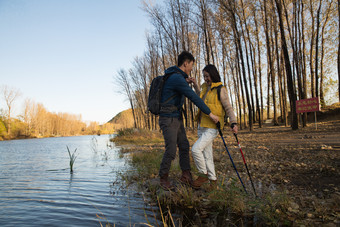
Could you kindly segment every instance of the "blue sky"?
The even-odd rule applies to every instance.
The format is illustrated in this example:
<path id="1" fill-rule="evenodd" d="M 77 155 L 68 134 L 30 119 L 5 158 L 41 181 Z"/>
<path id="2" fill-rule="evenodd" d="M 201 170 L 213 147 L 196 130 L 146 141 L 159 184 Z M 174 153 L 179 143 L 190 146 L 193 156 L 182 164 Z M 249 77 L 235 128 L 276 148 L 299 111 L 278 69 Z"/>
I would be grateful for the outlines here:
<path id="1" fill-rule="evenodd" d="M 15 113 L 20 114 L 24 99 L 29 98 L 38 103 L 42 103 L 49 112 L 66 112 L 72 114 L 81 114 L 83 121 L 96 121 L 100 123 L 105 123 L 122 110 L 128 109 L 129 105 L 125 97 L 117 93 L 113 77 L 120 68 L 131 69 L 133 59 L 137 56 L 142 56 L 146 46 L 146 32 L 152 27 L 146 14 L 141 8 L 141 0 L 120 1 L 116 0 L 0 0 L 0 86 L 5 85 L 20 90 L 22 96 L 15 104 Z M 1 96 L 0 101 L 0 108 L 5 109 L 5 104 Z"/>

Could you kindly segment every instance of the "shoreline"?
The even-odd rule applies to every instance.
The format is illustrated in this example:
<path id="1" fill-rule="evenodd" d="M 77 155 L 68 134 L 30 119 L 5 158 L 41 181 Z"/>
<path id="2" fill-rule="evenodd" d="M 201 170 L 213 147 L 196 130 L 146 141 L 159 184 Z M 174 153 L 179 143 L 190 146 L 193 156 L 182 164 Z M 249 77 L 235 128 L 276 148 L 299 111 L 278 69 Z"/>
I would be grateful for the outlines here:
<path id="1" fill-rule="evenodd" d="M 18 140 L 35 139 L 52 138 L 66 137 L 81 136 L 91 136 L 91 135 L 95 136 L 106 135 L 111 135 L 116 133 L 107 133 L 105 134 L 99 134 L 101 135 L 95 134 L 81 134 L 71 135 L 67 135 L 61 136 L 63 135 L 46 136 L 40 136 L 24 137 L 20 137 L 8 139 L 3 139 L 5 138 L 0 137 L 0 141 L 5 141 Z"/>

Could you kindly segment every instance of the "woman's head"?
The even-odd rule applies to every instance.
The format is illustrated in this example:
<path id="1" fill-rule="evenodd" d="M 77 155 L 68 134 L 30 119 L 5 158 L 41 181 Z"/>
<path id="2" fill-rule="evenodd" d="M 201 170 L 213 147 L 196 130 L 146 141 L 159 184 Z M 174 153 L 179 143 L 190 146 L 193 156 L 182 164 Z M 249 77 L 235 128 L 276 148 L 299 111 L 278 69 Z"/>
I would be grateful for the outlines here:
<path id="1" fill-rule="evenodd" d="M 203 73 L 205 81 L 208 85 L 211 85 L 211 82 L 215 83 L 217 82 L 221 82 L 220 74 L 219 73 L 217 69 L 214 65 L 210 64 L 207 64 L 203 70 Z"/>

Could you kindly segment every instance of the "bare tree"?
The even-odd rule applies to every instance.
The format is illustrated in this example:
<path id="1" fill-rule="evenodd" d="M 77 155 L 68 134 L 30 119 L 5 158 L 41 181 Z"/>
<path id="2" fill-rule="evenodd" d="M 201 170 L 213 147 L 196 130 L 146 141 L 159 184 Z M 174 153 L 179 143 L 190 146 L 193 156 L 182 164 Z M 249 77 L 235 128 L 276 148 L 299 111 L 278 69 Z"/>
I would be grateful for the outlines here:
<path id="1" fill-rule="evenodd" d="M 254 79 L 256 96 L 256 103 L 259 120 L 259 125 L 260 129 L 262 127 L 263 117 L 263 99 L 262 80 L 262 75 L 261 56 L 261 45 L 259 33 L 259 26 L 258 24 L 259 20 L 257 15 L 256 12 L 257 11 L 255 5 L 253 7 L 253 15 L 255 26 L 255 33 L 257 48 L 258 68 L 255 63 L 255 75 Z M 258 79 L 259 81 L 260 93 L 261 103 L 261 105 L 258 96 L 258 90 L 257 92 L 258 86 Z M 256 71 L 258 71 L 259 79 L 258 77 L 257 79 L 257 75 Z"/>
<path id="2" fill-rule="evenodd" d="M 316 20 L 317 18 L 316 29 L 317 29 L 316 34 L 315 55 L 315 96 L 318 97 L 319 97 L 319 74 L 318 70 L 319 60 L 318 62 L 319 56 L 319 42 L 320 24 L 320 19 L 322 3 L 322 0 L 319 0 L 319 6 L 317 11 Z"/>
<path id="3" fill-rule="evenodd" d="M 267 1 L 264 1 L 264 14 L 265 32 L 266 38 L 267 56 L 269 67 L 269 73 L 268 78 L 270 78 L 272 91 L 273 104 L 273 108 L 274 112 L 273 121 L 274 125 L 278 125 L 277 121 L 276 104 L 276 100 L 275 79 L 274 64 L 273 59 L 274 55 L 271 46 L 272 48 L 273 39 L 271 35 L 273 33 L 271 32 L 273 25 L 273 16 L 270 9 L 269 11 L 267 8 Z M 269 90 L 269 81 L 268 79 L 268 92 Z M 268 93 L 268 103 L 269 101 L 269 91 Z M 269 104 L 268 106 L 268 114 L 269 112 Z M 270 5 L 272 9 L 272 4 Z M 272 26 L 269 25 L 270 22 Z M 269 2 L 272 3 L 271 1 Z M 267 20 L 269 19 L 270 21 Z"/>
<path id="4" fill-rule="evenodd" d="M 241 63 L 241 68 L 240 72 L 242 75 L 243 79 L 243 83 L 239 84 L 244 86 L 247 103 L 248 110 L 249 130 L 252 131 L 253 129 L 253 119 L 252 112 L 253 114 L 249 90 L 248 87 L 246 72 L 242 46 L 241 41 L 241 33 L 238 28 L 239 21 L 237 20 L 236 15 L 236 3 L 234 2 L 227 2 L 229 3 L 220 0 L 219 2 L 229 17 L 230 21 L 233 31 L 235 45 L 238 58 L 237 59 L 242 62 Z"/>
<path id="5" fill-rule="evenodd" d="M 322 107 L 325 107 L 324 92 L 324 87 L 323 89 L 324 83 L 324 77 L 325 79 L 324 70 L 325 48 L 325 39 L 326 41 L 325 35 L 326 31 L 326 27 L 329 21 L 332 7 L 333 1 L 330 1 L 326 8 L 325 14 L 325 18 L 322 26 L 321 33 L 321 47 L 320 66 L 320 100 Z"/>
<path id="6" fill-rule="evenodd" d="M 277 9 L 277 11 L 279 18 L 279 23 L 281 35 L 281 41 L 282 49 L 284 56 L 285 66 L 287 77 L 287 82 L 289 94 L 292 119 L 291 127 L 294 130 L 298 129 L 298 122 L 295 102 L 296 104 L 296 95 L 293 82 L 293 78 L 291 65 L 290 63 L 288 51 L 287 44 L 285 36 L 285 32 L 284 27 L 282 15 L 282 4 L 281 0 L 275 0 Z"/>
<path id="7" fill-rule="evenodd" d="M 116 85 L 121 88 L 118 93 L 125 94 L 128 99 L 132 110 L 134 121 L 134 125 L 135 129 L 137 127 L 136 122 L 136 118 L 134 105 L 133 100 L 133 91 L 131 87 L 130 82 L 128 75 L 128 73 L 124 70 L 122 69 L 117 72 L 117 74 L 115 80 Z"/>
<path id="8" fill-rule="evenodd" d="M 338 19 L 338 57 L 337 61 L 338 77 L 338 89 L 339 103 L 340 101 L 340 22 Z M 337 1 L 338 5 L 338 18 L 340 18 L 340 0 Z"/>
<path id="9" fill-rule="evenodd" d="M 34 103 L 32 100 L 28 99 L 26 99 L 24 103 L 24 108 L 23 119 L 26 124 L 25 136 L 29 136 L 31 134 L 32 126 L 33 113 Z"/>
<path id="10" fill-rule="evenodd" d="M 21 92 L 18 90 L 14 88 L 11 88 L 5 85 L 1 89 L 1 91 L 3 98 L 5 101 L 7 108 L 7 127 L 8 131 L 7 132 L 10 137 L 11 135 L 11 116 L 13 108 L 14 102 L 17 101 L 15 100 L 21 96 Z"/>
<path id="11" fill-rule="evenodd" d="M 258 116 L 261 127 L 265 99 L 274 109 L 274 124 L 278 123 L 276 119 L 280 113 L 286 125 L 289 111 L 292 118 L 291 125 L 293 129 L 298 129 L 297 115 L 295 111 L 295 101 L 298 97 L 303 99 L 310 95 L 314 96 L 318 93 L 323 96 L 323 84 L 326 84 L 335 61 L 335 53 L 334 43 L 338 44 L 338 77 L 340 77 L 340 54 L 339 33 L 337 37 L 330 37 L 336 25 L 340 24 L 334 16 L 335 12 L 340 15 L 339 1 L 333 0 L 326 1 L 316 0 L 272 0 L 268 1 L 232 0 L 170 0 L 161 5 L 154 5 L 143 2 L 143 9 L 149 16 L 154 27 L 153 33 L 148 38 L 147 48 L 142 69 L 136 72 L 136 67 L 132 70 L 136 73 L 133 77 L 140 78 L 138 89 L 133 81 L 129 81 L 132 97 L 132 105 L 136 112 L 136 120 L 146 122 L 143 127 L 153 128 L 156 119 L 147 115 L 139 110 L 144 106 L 150 80 L 171 65 L 175 63 L 179 52 L 186 49 L 192 52 L 196 59 L 196 63 L 192 74 L 200 84 L 202 66 L 210 62 L 216 65 L 223 76 L 223 82 L 234 85 L 228 91 L 234 93 L 236 108 L 239 113 L 240 127 L 247 127 L 248 121 L 244 118 L 248 117 L 250 129 Z M 186 100 L 185 105 L 188 118 L 187 126 L 194 126 L 193 117 L 195 110 L 190 102 Z M 338 12 L 333 4 L 331 16 L 327 16 L 331 2 L 337 2 Z M 268 78 L 262 75 L 266 68 Z M 304 114 L 303 125 L 307 122 Z M 262 91 L 267 88 L 268 94 Z M 281 112 L 275 109 L 280 106 Z M 130 74 L 129 80 L 133 79 Z"/>

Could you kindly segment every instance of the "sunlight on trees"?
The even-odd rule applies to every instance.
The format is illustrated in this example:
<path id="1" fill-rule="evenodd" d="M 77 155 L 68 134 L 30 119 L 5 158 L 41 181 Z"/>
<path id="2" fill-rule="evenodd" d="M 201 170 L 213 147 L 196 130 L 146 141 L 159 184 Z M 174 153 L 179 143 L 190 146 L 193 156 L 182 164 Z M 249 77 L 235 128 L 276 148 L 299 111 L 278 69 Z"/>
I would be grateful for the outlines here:
<path id="1" fill-rule="evenodd" d="M 14 88 L 11 88 L 5 85 L 1 87 L 1 94 L 5 102 L 7 108 L 6 112 L 7 120 L 6 118 L 7 128 L 7 133 L 10 137 L 11 133 L 12 119 L 11 115 L 13 110 L 14 101 L 15 102 L 21 95 L 20 91 Z"/>
<path id="2" fill-rule="evenodd" d="M 143 9 L 148 15 L 153 26 L 153 30 L 147 34 L 146 50 L 143 56 L 135 58 L 131 69 L 122 69 L 114 76 L 114 80 L 120 85 L 121 90 L 128 98 L 132 109 L 135 126 L 139 128 L 158 129 L 157 118 L 146 112 L 147 96 L 150 84 L 153 78 L 164 73 L 164 69 L 175 64 L 178 54 L 183 50 L 189 51 L 196 57 L 196 64 L 191 76 L 195 77 L 200 84 L 203 80 L 201 70 L 208 63 L 216 65 L 221 73 L 222 80 L 227 88 L 235 110 L 238 114 L 238 122 L 241 128 L 253 129 L 253 123 L 257 123 L 261 127 L 265 119 L 273 119 L 273 125 L 281 124 L 290 125 L 294 129 L 306 125 L 307 114 L 297 115 L 294 110 L 295 100 L 304 99 L 319 96 L 323 106 L 338 101 L 339 97 L 328 94 L 336 89 L 337 84 L 333 82 L 339 78 L 340 72 L 336 66 L 339 61 L 339 20 L 340 10 L 339 1 L 331 0 L 266 1 L 234 0 L 227 1 L 221 0 L 208 1 L 204 0 L 168 0 L 161 5 L 143 1 Z M 186 101 L 184 107 L 188 117 L 185 123 L 187 127 L 195 127 L 194 116 L 197 110 L 190 102 Z"/>
<path id="3" fill-rule="evenodd" d="M 112 124 L 108 123 L 100 126 L 97 122 L 86 123 L 82 121 L 81 115 L 78 115 L 66 113 L 53 113 L 48 111 L 41 103 L 37 103 L 28 98 L 24 101 L 22 114 L 17 118 L 13 118 L 11 115 L 14 101 L 18 98 L 20 93 L 14 89 L 10 89 L 6 86 L 2 86 L 5 88 L 2 93 L 5 98 L 8 111 L 0 111 L 0 140 L 4 139 L 21 138 L 33 138 L 48 137 L 63 136 L 103 134 L 109 134 L 114 132 L 114 128 Z"/>

